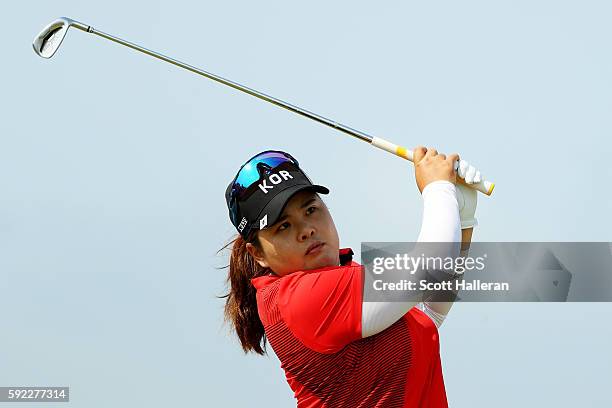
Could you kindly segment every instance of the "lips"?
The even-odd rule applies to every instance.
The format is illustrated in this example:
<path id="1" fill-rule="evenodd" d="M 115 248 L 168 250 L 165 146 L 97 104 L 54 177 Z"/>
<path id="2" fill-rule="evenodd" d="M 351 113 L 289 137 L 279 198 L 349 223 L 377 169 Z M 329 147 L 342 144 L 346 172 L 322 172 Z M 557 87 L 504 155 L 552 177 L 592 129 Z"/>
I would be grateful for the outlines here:
<path id="1" fill-rule="evenodd" d="M 311 251 L 316 249 L 324 245 L 324 243 L 320 241 L 317 241 L 315 242 L 309 246 L 305 254 L 308 255 Z"/>

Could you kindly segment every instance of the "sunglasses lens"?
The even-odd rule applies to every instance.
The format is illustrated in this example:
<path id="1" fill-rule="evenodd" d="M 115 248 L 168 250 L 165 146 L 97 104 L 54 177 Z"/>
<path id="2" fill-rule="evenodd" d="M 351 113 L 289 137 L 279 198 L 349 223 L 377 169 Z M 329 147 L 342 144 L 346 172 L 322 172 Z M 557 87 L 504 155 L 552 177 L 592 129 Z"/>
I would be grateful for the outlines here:
<path id="1" fill-rule="evenodd" d="M 299 166 L 298 162 L 289 155 L 282 152 L 274 151 L 268 151 L 260 154 L 249 160 L 239 171 L 231 187 L 231 194 L 229 203 L 230 209 L 230 217 L 234 225 L 240 228 L 239 225 L 243 228 L 246 226 L 241 223 L 246 219 L 239 220 L 239 201 L 246 200 L 253 192 L 259 190 L 255 187 L 255 183 L 259 181 L 274 169 L 286 163 L 290 163 L 297 167 Z M 241 233 L 243 229 L 238 229 Z"/>
<path id="2" fill-rule="evenodd" d="M 234 185 L 234 190 L 240 192 L 245 190 L 264 175 L 266 171 L 272 170 L 280 164 L 288 162 L 297 164 L 293 159 L 284 154 L 277 152 L 266 152 L 255 157 L 243 166 L 236 178 Z"/>

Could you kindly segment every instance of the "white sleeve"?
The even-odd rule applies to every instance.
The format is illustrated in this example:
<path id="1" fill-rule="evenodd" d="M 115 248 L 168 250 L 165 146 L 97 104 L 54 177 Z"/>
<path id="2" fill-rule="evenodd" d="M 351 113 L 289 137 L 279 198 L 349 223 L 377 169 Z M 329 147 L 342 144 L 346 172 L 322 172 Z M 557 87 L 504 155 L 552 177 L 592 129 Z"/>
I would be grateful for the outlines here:
<path id="1" fill-rule="evenodd" d="M 427 314 L 429 318 L 433 321 L 438 329 L 442 324 L 445 319 L 446 314 L 436 312 L 436 311 L 431 308 L 429 302 L 421 302 L 416 305 L 417 309 L 418 308 L 426 314 Z"/>
<path id="2" fill-rule="evenodd" d="M 459 212 L 454 183 L 446 181 L 435 181 L 425 187 L 422 193 L 424 205 L 421 229 L 417 242 L 444 242 L 455 243 L 444 248 L 445 253 L 437 255 L 456 258 L 459 254 L 461 235 Z M 414 301 L 406 302 L 370 302 L 362 301 L 362 337 L 368 337 L 384 330 L 398 320 L 419 302 Z M 415 277 L 414 271 L 406 271 L 406 279 Z"/>

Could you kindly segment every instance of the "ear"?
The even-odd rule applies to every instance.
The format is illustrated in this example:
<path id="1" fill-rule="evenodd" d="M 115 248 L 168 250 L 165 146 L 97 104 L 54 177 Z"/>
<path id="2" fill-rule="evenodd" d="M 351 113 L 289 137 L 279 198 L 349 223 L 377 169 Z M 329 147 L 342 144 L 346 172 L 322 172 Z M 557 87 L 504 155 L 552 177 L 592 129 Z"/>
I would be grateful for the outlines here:
<path id="1" fill-rule="evenodd" d="M 246 245 L 246 249 L 249 254 L 254 258 L 259 265 L 265 268 L 269 267 L 269 265 L 265 260 L 263 256 L 263 253 L 256 246 L 251 243 L 247 243 Z"/>

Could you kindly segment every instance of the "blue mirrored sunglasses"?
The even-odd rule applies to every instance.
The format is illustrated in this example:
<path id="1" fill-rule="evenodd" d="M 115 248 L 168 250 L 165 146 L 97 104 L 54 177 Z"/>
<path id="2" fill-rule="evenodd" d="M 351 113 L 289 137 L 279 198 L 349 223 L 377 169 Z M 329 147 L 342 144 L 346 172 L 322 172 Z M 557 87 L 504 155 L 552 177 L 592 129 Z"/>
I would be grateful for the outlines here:
<path id="1" fill-rule="evenodd" d="M 231 209 L 233 218 L 237 217 L 237 203 L 238 199 L 245 199 L 248 191 L 251 191 L 250 187 L 255 183 L 260 180 L 277 167 L 285 163 L 291 163 L 299 167 L 298 161 L 289 154 L 284 152 L 270 150 L 258 154 L 242 165 L 232 183 L 231 197 L 232 201 Z"/>
<path id="2" fill-rule="evenodd" d="M 254 183 L 260 180 L 268 173 L 279 165 L 287 162 L 292 163 L 298 166 L 297 160 L 287 153 L 276 151 L 267 151 L 259 154 L 251 159 L 241 167 L 234 180 L 233 185 L 234 188 L 242 189 L 246 189 Z"/>

